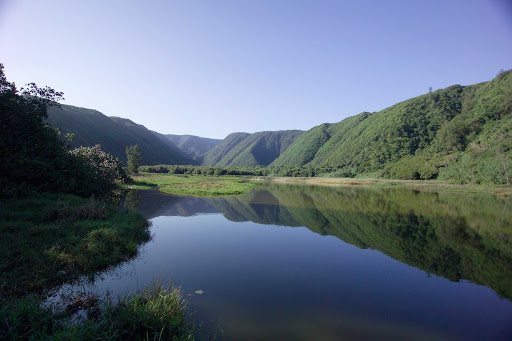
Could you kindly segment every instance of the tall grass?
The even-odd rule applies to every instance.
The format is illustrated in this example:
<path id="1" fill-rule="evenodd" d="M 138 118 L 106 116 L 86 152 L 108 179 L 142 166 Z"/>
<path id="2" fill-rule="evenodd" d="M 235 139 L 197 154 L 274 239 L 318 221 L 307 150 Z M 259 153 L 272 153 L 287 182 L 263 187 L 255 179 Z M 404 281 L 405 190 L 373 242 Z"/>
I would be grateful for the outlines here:
<path id="1" fill-rule="evenodd" d="M 116 300 L 112 300 L 109 296 L 101 299 L 93 295 L 78 295 L 66 305 L 56 306 L 50 306 L 42 304 L 42 300 L 36 296 L 28 296 L 22 299 L 8 301 L 0 310 L 0 339 L 9 339 L 100 340 L 194 340 L 194 328 L 191 315 L 181 292 L 178 288 L 164 287 L 162 283 L 157 281 L 144 289 Z M 81 313 L 85 318 L 76 318 L 77 313 Z"/>
<path id="2" fill-rule="evenodd" d="M 40 194 L 23 200 L 0 201 L 0 339 L 65 340 L 191 340 L 193 335 L 193 330 L 181 292 L 177 289 L 163 287 L 161 283 L 156 283 L 143 290 L 115 301 L 94 296 L 78 296 L 68 304 L 48 305 L 46 298 L 62 284 L 73 282 L 83 276 L 92 275 L 116 265 L 137 255 L 139 245 L 150 239 L 148 223 L 140 214 L 131 211 L 119 212 L 114 208 L 92 199 L 84 199 L 70 195 Z M 76 319 L 77 314 L 85 314 L 86 319 Z"/>

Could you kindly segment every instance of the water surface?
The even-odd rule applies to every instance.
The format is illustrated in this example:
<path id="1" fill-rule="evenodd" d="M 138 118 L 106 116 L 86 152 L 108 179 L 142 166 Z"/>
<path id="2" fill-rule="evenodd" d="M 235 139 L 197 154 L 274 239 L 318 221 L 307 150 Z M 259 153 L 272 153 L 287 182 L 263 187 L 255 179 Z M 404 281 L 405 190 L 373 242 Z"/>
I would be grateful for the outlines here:
<path id="1" fill-rule="evenodd" d="M 512 217 L 510 201 L 488 196 L 425 193 L 406 190 L 366 188 L 342 188 L 287 185 L 262 185 L 252 192 L 239 197 L 211 198 L 177 197 L 151 191 L 130 193 L 122 205 L 138 210 L 152 221 L 153 240 L 142 247 L 140 256 L 105 275 L 95 284 L 98 289 L 120 294 L 140 288 L 157 278 L 169 280 L 182 287 L 205 330 L 217 327 L 217 337 L 230 340 L 253 340 L 286 339 L 305 340 L 376 339 L 455 340 L 510 339 L 512 335 Z"/>

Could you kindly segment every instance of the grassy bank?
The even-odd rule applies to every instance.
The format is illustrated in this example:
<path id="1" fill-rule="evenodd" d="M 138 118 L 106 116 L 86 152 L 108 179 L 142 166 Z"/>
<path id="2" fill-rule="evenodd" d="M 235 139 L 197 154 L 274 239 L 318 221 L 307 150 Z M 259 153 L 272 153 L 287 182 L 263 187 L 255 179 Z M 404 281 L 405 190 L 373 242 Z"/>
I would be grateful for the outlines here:
<path id="1" fill-rule="evenodd" d="M 243 176 L 229 176 L 185 175 L 150 173 L 144 173 L 132 176 L 134 183 L 124 187 L 134 189 L 143 189 L 158 188 L 160 191 L 177 195 L 204 196 L 218 196 L 239 195 L 249 192 L 257 182 L 267 182 L 331 186 L 361 186 L 384 187 L 396 187 L 429 192 L 453 192 L 476 193 L 485 193 L 503 197 L 512 197 L 512 186 L 501 185 L 455 184 L 446 181 L 432 180 L 397 180 L 377 178 L 346 178 L 324 177 L 279 177 L 263 176 L 259 177 Z"/>
<path id="2" fill-rule="evenodd" d="M 321 185 L 322 186 L 358 186 L 387 187 L 402 188 L 430 192 L 453 192 L 476 193 L 484 193 L 491 194 L 502 197 L 512 197 L 512 187 L 503 185 L 478 185 L 466 184 L 462 185 L 436 180 L 398 180 L 382 179 L 360 178 L 341 178 L 319 177 L 255 177 L 251 179 L 252 181 L 294 184 Z"/>
<path id="3" fill-rule="evenodd" d="M 0 310 L 1 325 L 0 330 L 0 339 L 16 340 L 20 339 L 55 340 L 194 340 L 194 329 L 190 318 L 187 313 L 187 305 L 180 290 L 175 288 L 167 288 L 157 282 L 151 286 L 113 302 L 109 297 L 101 299 L 94 295 L 77 294 L 69 298 L 68 305 L 56 305 L 50 306 L 43 304 L 40 297 L 32 295 L 19 299 L 12 299 L 4 302 Z M 80 310 L 86 318 L 77 318 L 75 313 Z"/>
<path id="4" fill-rule="evenodd" d="M 138 246 L 150 239 L 147 220 L 135 212 L 120 212 L 92 199 L 83 199 L 72 195 L 40 194 L 34 197 L 18 200 L 8 200 L 0 202 L 0 339 L 139 339 L 146 338 L 153 339 L 161 333 L 165 339 L 190 335 L 189 328 L 185 320 L 185 305 L 178 290 L 165 291 L 162 286 L 156 286 L 115 302 L 102 300 L 96 297 L 90 297 L 66 306 L 48 306 L 41 303 L 62 284 L 73 282 L 82 276 L 93 275 L 129 259 L 137 255 Z M 89 320 L 74 323 L 74 315 L 79 310 L 86 311 Z"/>
<path id="5" fill-rule="evenodd" d="M 141 173 L 133 176 L 134 184 L 126 186 L 135 189 L 148 189 L 156 186 L 160 191 L 177 195 L 204 196 L 218 196 L 239 195 L 248 192 L 253 188 L 254 184 L 250 181 L 248 177 L 238 176 L 218 176 L 190 175 L 176 175 L 145 173 Z"/>

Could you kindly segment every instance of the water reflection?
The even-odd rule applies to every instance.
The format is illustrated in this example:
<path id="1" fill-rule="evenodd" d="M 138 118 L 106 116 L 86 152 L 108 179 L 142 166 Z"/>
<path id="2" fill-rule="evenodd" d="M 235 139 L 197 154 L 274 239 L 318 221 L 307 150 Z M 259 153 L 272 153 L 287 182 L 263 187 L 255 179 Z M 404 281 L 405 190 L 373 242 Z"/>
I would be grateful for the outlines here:
<path id="1" fill-rule="evenodd" d="M 170 196 L 157 192 L 130 192 L 123 202 L 124 207 L 136 209 L 149 218 L 164 216 L 191 216 L 199 214 L 220 212 L 229 220 L 236 222 L 250 221 L 260 224 L 277 225 L 293 227 L 303 226 L 321 235 L 331 235 L 358 247 L 375 249 L 400 261 L 430 273 L 455 281 L 465 280 L 487 286 L 503 297 L 512 300 L 512 214 L 510 201 L 484 195 L 467 195 L 444 193 L 436 194 L 397 189 L 349 188 L 265 184 L 247 195 L 221 198 L 199 198 Z"/>

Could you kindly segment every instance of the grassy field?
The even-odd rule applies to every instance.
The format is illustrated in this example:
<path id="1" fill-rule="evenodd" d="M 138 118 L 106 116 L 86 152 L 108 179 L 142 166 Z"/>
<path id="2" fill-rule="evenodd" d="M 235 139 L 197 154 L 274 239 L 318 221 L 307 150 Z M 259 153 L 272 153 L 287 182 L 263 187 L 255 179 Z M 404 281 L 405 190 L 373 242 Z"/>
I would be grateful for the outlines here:
<path id="1" fill-rule="evenodd" d="M 162 192 L 178 195 L 203 196 L 218 196 L 239 195 L 249 191 L 253 188 L 254 183 L 250 181 L 250 177 L 236 176 L 215 176 L 193 175 L 174 175 L 146 173 L 140 173 L 137 175 L 133 175 L 134 184 L 126 186 L 132 189 L 148 189 L 156 186 Z"/>
<path id="2" fill-rule="evenodd" d="M 84 199 L 70 195 L 40 194 L 26 199 L 0 201 L 0 339 L 63 339 L 67 340 L 92 339 L 190 339 L 192 334 L 191 328 L 185 318 L 186 306 L 179 291 L 157 285 L 114 302 L 96 297 L 77 297 L 72 304 L 55 306 L 42 304 L 48 296 L 54 294 L 60 285 L 72 282 L 83 276 L 90 276 L 116 265 L 137 255 L 139 245 L 151 239 L 147 221 L 138 213 L 126 211 L 121 212 L 93 199 Z M 78 311 L 84 311 L 88 317 L 87 321 L 77 322 L 73 319 Z"/>
<path id="3" fill-rule="evenodd" d="M 125 186 L 125 188 L 136 189 L 144 189 L 157 188 L 163 192 L 178 195 L 203 196 L 218 196 L 239 195 L 248 192 L 259 182 L 267 182 L 329 186 L 360 186 L 383 187 L 396 187 L 429 192 L 453 192 L 476 193 L 486 193 L 506 198 L 512 196 L 512 187 L 503 185 L 491 185 L 455 184 L 444 181 L 434 180 L 398 180 L 367 178 L 344 178 L 322 177 L 264 177 L 242 176 L 221 176 L 187 175 L 140 173 L 132 177 L 135 183 Z"/>

